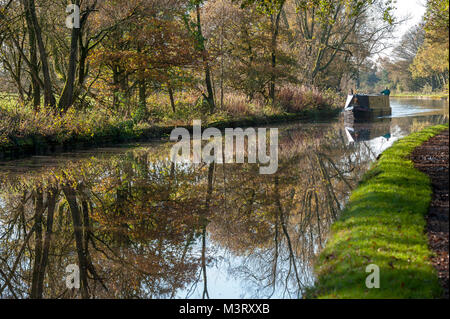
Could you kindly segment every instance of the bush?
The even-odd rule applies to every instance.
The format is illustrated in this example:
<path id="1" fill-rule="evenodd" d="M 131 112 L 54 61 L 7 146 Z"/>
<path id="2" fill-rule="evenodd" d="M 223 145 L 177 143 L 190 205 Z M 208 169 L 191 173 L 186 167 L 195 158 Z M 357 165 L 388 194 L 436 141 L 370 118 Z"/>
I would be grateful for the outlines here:
<path id="1" fill-rule="evenodd" d="M 100 109 L 96 109 L 81 111 L 74 108 L 69 108 L 66 112 L 61 114 L 49 108 L 41 107 L 40 112 L 34 112 L 31 107 L 24 105 L 19 106 L 21 107 L 9 108 L 0 107 L 0 139 L 4 145 L 14 139 L 26 138 L 36 136 L 43 136 L 56 142 L 63 142 L 75 136 L 78 136 L 84 139 L 93 137 L 96 135 L 103 136 L 106 132 L 110 132 L 112 127 L 116 127 L 119 130 L 124 130 L 128 132 L 133 125 L 133 122 L 125 123 L 121 117 L 107 114 L 105 110 Z"/>
<path id="2" fill-rule="evenodd" d="M 10 94 L 6 95 L 0 95 L 0 148 L 4 146 L 12 146 L 26 140 L 43 139 L 51 143 L 59 143 L 71 141 L 94 142 L 104 138 L 117 141 L 140 135 L 144 128 L 148 128 L 157 125 L 166 126 L 191 124 L 193 120 L 200 119 L 205 123 L 237 120 L 247 117 L 278 115 L 286 112 L 295 113 L 310 109 L 326 109 L 337 104 L 337 95 L 331 91 L 321 92 L 317 89 L 290 86 L 282 88 L 278 95 L 279 103 L 269 104 L 257 99 L 248 102 L 247 95 L 237 93 L 225 94 L 223 110 L 217 103 L 215 114 L 209 114 L 209 106 L 197 91 L 185 91 L 177 92 L 175 102 L 175 112 L 173 112 L 168 96 L 163 92 L 156 92 L 147 98 L 147 108 L 136 104 L 121 104 L 119 108 L 112 110 L 108 105 L 104 106 L 97 100 L 82 106 L 72 107 L 63 113 L 55 112 L 52 108 L 41 107 L 39 111 L 35 112 L 32 106 L 18 102 L 18 97 Z"/>
<path id="3" fill-rule="evenodd" d="M 290 113 L 294 113 L 306 110 L 317 110 L 331 108 L 335 108 L 339 106 L 340 99 L 338 95 L 330 90 L 322 92 L 316 88 L 309 88 L 305 86 L 298 87 L 296 86 L 285 86 L 280 89 L 277 95 L 277 100 L 283 110 Z"/>
<path id="4" fill-rule="evenodd" d="M 433 93 L 433 89 L 431 85 L 427 84 L 422 88 L 422 93 L 425 94 L 431 94 Z"/>
<path id="5" fill-rule="evenodd" d="M 227 94 L 224 99 L 224 111 L 229 114 L 234 116 L 239 115 L 250 115 L 251 113 L 250 107 L 249 104 L 250 104 L 245 95 L 239 94 Z"/>

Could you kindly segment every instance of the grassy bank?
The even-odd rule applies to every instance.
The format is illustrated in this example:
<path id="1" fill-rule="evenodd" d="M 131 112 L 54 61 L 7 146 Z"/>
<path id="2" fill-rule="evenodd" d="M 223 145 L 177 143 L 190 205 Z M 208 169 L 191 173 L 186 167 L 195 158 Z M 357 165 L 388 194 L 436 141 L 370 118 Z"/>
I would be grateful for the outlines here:
<path id="1" fill-rule="evenodd" d="M 429 260 L 431 254 L 425 232 L 426 221 L 424 217 L 428 210 L 432 192 L 429 177 L 415 169 L 409 156 L 413 150 L 448 126 L 439 125 L 413 134 L 395 143 L 393 147 L 385 151 L 377 163 L 366 173 L 359 186 L 353 193 L 347 206 L 339 219 L 332 227 L 332 233 L 326 247 L 317 260 L 315 269 L 318 277 L 317 286 L 309 293 L 310 297 L 329 298 L 435 298 L 440 296 L 441 290 L 436 273 Z M 365 270 L 369 264 L 377 264 L 380 269 L 380 289 L 368 289 L 365 284 L 368 274 Z"/>
<path id="2" fill-rule="evenodd" d="M 192 130 L 191 124 L 170 125 L 148 124 L 137 123 L 132 120 L 120 120 L 116 118 L 89 118 L 88 122 L 80 122 L 77 117 L 66 116 L 52 120 L 52 116 L 48 113 L 48 117 L 35 120 L 41 123 L 48 121 L 48 129 L 29 130 L 24 134 L 11 134 L 0 136 L 0 160 L 20 158 L 25 156 L 38 155 L 109 145 L 128 142 L 136 142 L 159 138 L 168 137 L 173 129 L 177 126 L 182 126 Z M 206 118 L 202 123 L 202 127 L 215 127 L 219 129 L 254 126 L 300 120 L 316 121 L 333 119 L 339 115 L 341 109 L 333 108 L 325 108 L 318 110 L 306 110 L 295 113 L 286 113 L 263 115 L 254 115 L 229 118 Z M 18 125 L 33 127 L 33 125 L 25 122 Z"/>
<path id="3" fill-rule="evenodd" d="M 107 99 L 104 103 L 90 99 L 78 103 L 64 112 L 42 107 L 36 109 L 27 102 L 21 102 L 17 94 L 0 94 L 0 159 L 11 159 L 31 155 L 65 151 L 81 148 L 95 147 L 127 142 L 136 142 L 168 136 L 173 128 L 178 126 L 189 127 L 193 120 L 202 120 L 202 126 L 219 128 L 255 126 L 294 120 L 328 120 L 337 116 L 345 99 L 337 93 L 329 90 L 321 91 L 314 88 L 287 86 L 280 89 L 275 103 L 270 103 L 260 97 L 249 101 L 247 96 L 239 93 L 226 93 L 222 104 L 217 106 L 214 112 L 210 113 L 209 106 L 196 91 L 180 92 L 173 101 L 165 92 L 156 92 L 147 97 L 145 106 L 140 104 L 131 97 L 115 105 Z"/>
<path id="4" fill-rule="evenodd" d="M 391 96 L 391 97 L 398 98 L 410 98 L 429 99 L 448 99 L 450 94 L 446 93 L 438 93 L 426 94 L 418 92 L 412 92 L 396 93 L 394 92 Z"/>

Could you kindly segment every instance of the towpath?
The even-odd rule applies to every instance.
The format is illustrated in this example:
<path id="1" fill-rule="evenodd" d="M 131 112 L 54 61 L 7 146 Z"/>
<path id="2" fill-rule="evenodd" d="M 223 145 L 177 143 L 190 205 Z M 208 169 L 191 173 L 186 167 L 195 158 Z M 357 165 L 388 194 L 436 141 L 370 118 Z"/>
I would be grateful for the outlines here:
<path id="1" fill-rule="evenodd" d="M 449 131 L 447 130 L 442 133 L 432 138 L 414 151 L 412 155 L 412 159 L 416 168 L 430 176 L 432 182 L 433 192 L 433 196 L 427 219 L 427 231 L 429 239 L 429 244 L 435 255 L 432 259 L 432 263 L 437 270 L 441 284 L 444 290 L 444 294 L 443 298 L 449 298 L 449 174 Z"/>

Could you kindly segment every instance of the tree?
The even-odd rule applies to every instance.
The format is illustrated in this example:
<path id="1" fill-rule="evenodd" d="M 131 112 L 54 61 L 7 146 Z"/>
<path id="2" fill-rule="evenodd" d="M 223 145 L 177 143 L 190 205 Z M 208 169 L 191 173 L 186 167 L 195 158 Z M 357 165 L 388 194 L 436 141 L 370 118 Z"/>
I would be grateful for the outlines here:
<path id="1" fill-rule="evenodd" d="M 433 43 L 427 41 L 419 50 L 410 68 L 413 78 L 429 78 L 431 83 L 430 84 L 434 89 L 441 88 L 448 84 L 449 70 L 448 62 L 449 56 L 449 51 L 445 44 Z"/>
<path id="2" fill-rule="evenodd" d="M 275 103 L 276 87 L 276 80 L 277 76 L 276 72 L 277 60 L 278 38 L 280 31 L 280 27 L 281 17 L 286 0 L 266 0 L 262 1 L 254 0 L 242 0 L 242 8 L 252 4 L 256 4 L 257 8 L 270 17 L 270 27 L 271 39 L 270 43 L 271 57 L 271 72 L 269 88 L 269 97 L 273 104 Z"/>
<path id="3" fill-rule="evenodd" d="M 207 0 L 104 0 L 72 0 L 71 3 L 80 6 L 81 19 L 80 28 L 68 29 L 64 24 L 65 3 L 58 0 L 32 0 L 2 1 L 0 40 L 2 44 L 0 55 L 2 74 L 8 74 L 10 83 L 14 84 L 21 100 L 27 103 L 31 101 L 37 112 L 43 95 L 45 104 L 64 112 L 72 106 L 85 110 L 92 102 L 109 111 L 124 111 L 124 115 L 140 121 L 146 118 L 135 114 L 148 114 L 147 97 L 153 93 L 165 92 L 174 113 L 177 91 L 187 91 L 196 86 L 193 101 L 198 100 L 198 91 L 209 113 L 214 113 L 220 96 L 220 107 L 224 108 L 226 93 L 246 94 L 248 100 L 258 99 L 257 104 L 270 102 L 274 106 L 283 86 L 305 84 L 310 87 L 331 88 L 339 90 L 347 79 L 360 77 L 370 56 L 384 49 L 383 40 L 391 33 L 396 23 L 391 17 L 392 2 L 383 0 Z"/>
<path id="4" fill-rule="evenodd" d="M 203 63 L 204 77 L 204 81 L 206 88 L 206 93 L 202 91 L 202 94 L 209 106 L 209 111 L 211 114 L 215 112 L 215 100 L 210 66 L 209 61 L 209 56 L 207 48 L 207 39 L 204 37 L 203 32 L 201 16 L 201 7 L 205 2 L 205 0 L 188 0 L 186 10 L 183 15 L 183 19 L 186 27 L 192 36 L 196 39 L 196 43 L 195 47 L 200 53 Z M 193 20 L 191 16 L 192 15 L 196 16 Z"/>
<path id="5" fill-rule="evenodd" d="M 366 51 L 364 57 L 356 64 L 361 64 L 367 57 L 384 49 L 382 40 L 390 36 L 395 24 L 391 15 L 392 5 L 383 1 L 350 1 L 346 0 L 340 1 L 310 1 L 296 0 L 297 11 L 296 18 L 296 24 L 303 41 L 302 53 L 304 57 L 302 63 L 305 67 L 306 79 L 311 83 L 316 83 L 318 75 L 328 69 L 338 57 L 349 57 L 348 61 L 353 61 L 358 51 Z"/>
<path id="6" fill-rule="evenodd" d="M 428 0 L 426 13 L 424 18 L 425 22 L 425 28 L 427 33 L 427 37 L 434 42 L 437 42 L 446 44 L 448 49 L 449 43 L 449 0 Z"/>
<path id="7" fill-rule="evenodd" d="M 433 89 L 442 88 L 448 87 L 449 71 L 448 61 L 449 55 L 449 18 L 448 14 L 449 4 L 449 0 L 429 0 L 427 3 L 427 10 L 424 18 L 425 26 L 425 41 L 419 49 L 410 67 L 413 78 L 429 78 L 429 83 Z"/>
<path id="8" fill-rule="evenodd" d="M 163 5 L 158 1 L 143 3 L 133 9 L 133 16 L 127 19 L 127 23 L 118 25 L 107 35 L 99 46 L 90 54 L 89 59 L 94 69 L 104 76 L 108 91 L 113 90 L 113 108 L 118 109 L 120 97 L 124 97 L 124 100 L 129 107 L 133 89 L 138 88 L 138 104 L 140 109 L 145 110 L 148 86 L 160 89 L 165 86 L 169 94 L 173 97 L 173 91 L 179 87 L 187 78 L 183 69 L 192 68 L 198 64 L 198 59 L 194 51 L 194 40 L 186 31 L 183 24 L 174 17 L 181 14 L 179 6 L 180 1 L 174 0 Z M 109 19 L 120 20 L 124 10 L 120 13 L 108 12 Z M 176 107 L 172 98 L 171 98 L 172 108 Z"/>
<path id="9" fill-rule="evenodd" d="M 403 36 L 399 44 L 393 51 L 394 59 L 387 59 L 382 62 L 382 68 L 387 72 L 390 83 L 384 83 L 399 91 L 407 91 L 411 92 L 420 90 L 426 80 L 422 77 L 413 77 L 410 67 L 424 42 L 425 32 L 422 24 L 418 24 L 406 32 Z"/>
<path id="10" fill-rule="evenodd" d="M 64 111 L 68 109 L 73 104 L 75 91 L 77 63 L 79 63 L 79 69 L 82 70 L 84 66 L 83 56 L 77 57 L 80 50 L 79 45 L 82 41 L 82 35 L 88 18 L 91 12 L 97 9 L 97 0 L 93 0 L 92 4 L 87 4 L 85 9 L 80 16 L 80 23 L 79 28 L 73 27 L 71 32 L 70 49 L 69 60 L 68 64 L 69 64 L 67 73 L 66 82 L 60 96 L 59 104 L 59 108 Z M 81 0 L 73 0 L 72 3 L 80 8 Z M 82 84 L 83 71 L 80 71 L 79 76 L 79 84 Z"/>
<path id="11" fill-rule="evenodd" d="M 56 101 L 53 92 L 53 88 L 52 81 L 50 76 L 50 72 L 47 52 L 44 43 L 41 27 L 37 17 L 35 4 L 35 0 L 22 0 L 25 10 L 25 14 L 30 21 L 30 25 L 27 27 L 31 28 L 34 35 L 36 39 L 40 57 L 41 65 L 44 81 L 43 80 L 44 88 L 44 104 L 53 108 L 56 106 Z"/>

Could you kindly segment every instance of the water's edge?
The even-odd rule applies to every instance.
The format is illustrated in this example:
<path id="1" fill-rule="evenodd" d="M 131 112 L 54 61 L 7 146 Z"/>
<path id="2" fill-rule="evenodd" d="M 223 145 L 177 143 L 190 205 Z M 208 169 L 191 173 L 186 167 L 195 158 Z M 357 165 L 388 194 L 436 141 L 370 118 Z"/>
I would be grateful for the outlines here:
<path id="1" fill-rule="evenodd" d="M 62 142 L 58 141 L 53 137 L 40 135 L 13 139 L 14 145 L 0 145 L 0 160 L 7 161 L 29 157 L 37 155 L 53 155 L 70 151 L 81 150 L 110 146 L 117 146 L 124 143 L 143 142 L 148 142 L 165 138 L 170 135 L 171 131 L 178 126 L 156 126 L 137 132 L 123 134 L 119 133 L 100 136 L 73 136 L 67 140 Z M 328 109 L 319 111 L 307 111 L 299 113 L 290 113 L 275 115 L 245 118 L 227 121 L 220 121 L 211 123 L 204 126 L 206 128 L 214 127 L 219 129 L 254 126 L 268 124 L 285 123 L 297 121 L 330 121 L 337 118 L 341 111 L 340 109 Z M 192 125 L 183 126 L 192 132 Z"/>

